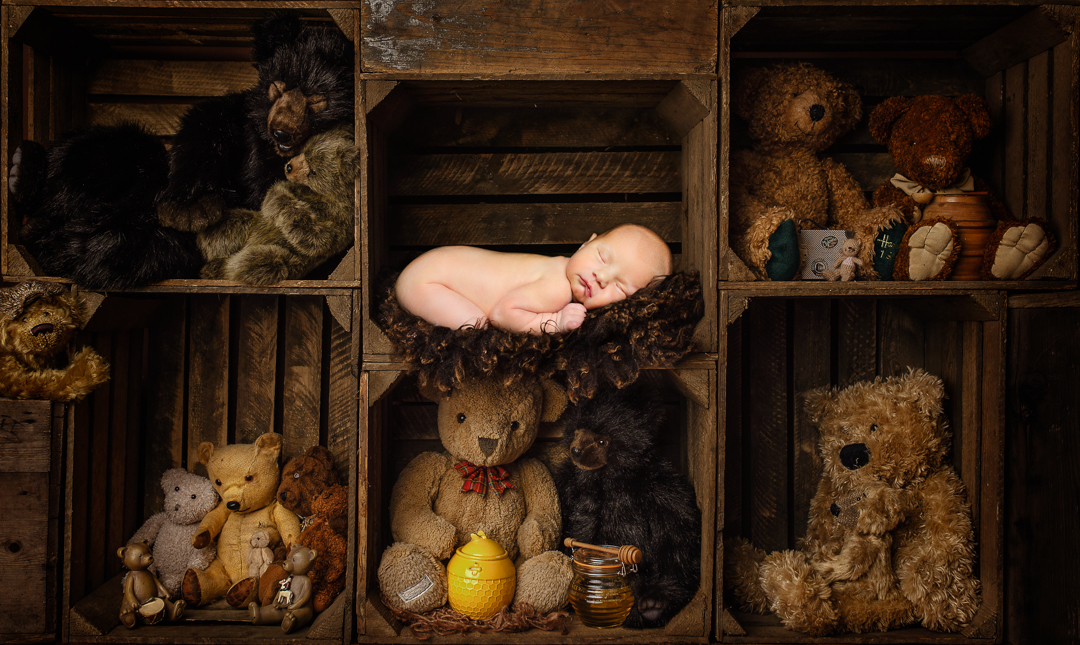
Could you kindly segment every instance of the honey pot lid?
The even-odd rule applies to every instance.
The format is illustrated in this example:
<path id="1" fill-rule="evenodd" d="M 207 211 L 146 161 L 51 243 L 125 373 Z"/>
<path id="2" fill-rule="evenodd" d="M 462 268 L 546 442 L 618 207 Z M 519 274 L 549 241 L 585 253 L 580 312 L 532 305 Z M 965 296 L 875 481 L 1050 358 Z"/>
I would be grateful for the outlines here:
<path id="1" fill-rule="evenodd" d="M 471 534 L 471 540 L 456 551 L 462 555 L 478 559 L 493 560 L 507 557 L 507 553 L 503 547 L 495 540 L 487 537 L 484 532 L 481 530 Z"/>

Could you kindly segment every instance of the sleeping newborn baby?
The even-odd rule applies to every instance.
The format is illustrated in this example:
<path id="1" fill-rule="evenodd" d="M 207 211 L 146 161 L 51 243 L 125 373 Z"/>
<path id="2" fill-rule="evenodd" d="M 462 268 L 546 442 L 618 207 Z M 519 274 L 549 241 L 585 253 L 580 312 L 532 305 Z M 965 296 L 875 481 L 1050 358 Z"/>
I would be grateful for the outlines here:
<path id="1" fill-rule="evenodd" d="M 505 331 L 537 334 L 567 332 L 581 326 L 586 312 L 623 299 L 672 271 L 672 258 L 666 243 L 653 231 L 643 226 L 628 224 L 618 226 L 598 236 L 594 234 L 570 258 L 518 253 L 506 253 L 465 246 L 451 246 L 432 249 L 412 261 L 400 274 L 395 289 L 398 302 L 405 310 L 435 325 L 456 329 L 463 326 L 479 327 L 488 324 Z"/>

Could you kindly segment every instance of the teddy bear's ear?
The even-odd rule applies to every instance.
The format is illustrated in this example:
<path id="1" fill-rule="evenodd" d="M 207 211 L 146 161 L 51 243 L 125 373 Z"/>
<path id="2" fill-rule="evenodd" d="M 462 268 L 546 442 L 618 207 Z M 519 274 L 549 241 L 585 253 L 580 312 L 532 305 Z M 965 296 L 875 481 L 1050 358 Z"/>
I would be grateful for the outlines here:
<path id="1" fill-rule="evenodd" d="M 944 397 L 944 385 L 940 379 L 918 368 L 910 368 L 908 372 L 899 378 L 899 385 L 906 399 L 915 401 L 920 414 L 931 419 L 935 418 L 942 413 L 942 401 Z"/>
<path id="2" fill-rule="evenodd" d="M 124 554 L 126 550 L 129 547 L 125 546 L 118 548 L 116 555 L 122 559 L 124 558 Z"/>
<path id="3" fill-rule="evenodd" d="M 203 442 L 198 446 L 198 450 L 197 452 L 200 463 L 207 465 L 211 458 L 214 452 L 214 444 L 210 442 Z"/>
<path id="4" fill-rule="evenodd" d="M 186 470 L 179 468 L 173 468 L 165 471 L 161 478 L 161 485 L 166 491 L 179 485 L 182 477 L 187 474 Z"/>
<path id="5" fill-rule="evenodd" d="M 809 419 L 815 425 L 820 423 L 827 413 L 835 406 L 837 398 L 836 393 L 831 387 L 822 387 L 807 392 L 803 395 L 804 401 L 804 408 Z"/>
<path id="6" fill-rule="evenodd" d="M 277 459 L 283 447 L 283 438 L 280 434 L 269 432 L 259 436 L 255 441 L 256 453 L 259 457 L 266 453 L 273 459 Z"/>
<path id="7" fill-rule="evenodd" d="M 835 92 L 835 99 L 834 114 L 839 114 L 843 117 L 832 127 L 839 128 L 838 132 L 847 132 L 854 128 L 862 117 L 862 100 L 856 88 L 851 84 L 843 82 L 837 82 Z"/>
<path id="8" fill-rule="evenodd" d="M 758 93 L 762 85 L 767 80 L 768 70 L 761 68 L 745 68 L 733 77 L 731 92 L 731 105 L 734 112 L 743 119 L 749 119 L 753 111 L 754 98 Z"/>
<path id="9" fill-rule="evenodd" d="M 307 452 L 305 456 L 318 462 L 328 470 L 333 471 L 334 467 L 333 456 L 328 449 L 321 445 L 317 445 L 310 448 Z"/>
<path id="10" fill-rule="evenodd" d="M 870 116 L 868 125 L 871 134 L 879 143 L 887 143 L 894 123 L 908 110 L 913 103 L 913 99 L 906 97 L 890 97 L 873 109 Z"/>
<path id="11" fill-rule="evenodd" d="M 81 330 L 85 325 L 85 305 L 82 299 L 68 293 L 64 293 L 57 297 L 61 305 L 68 309 L 73 324 Z"/>
<path id="12" fill-rule="evenodd" d="M 547 378 L 541 380 L 541 384 L 544 394 L 544 399 L 541 414 L 541 422 L 554 422 L 560 417 L 566 408 L 568 403 L 567 395 L 564 389 L 552 380 Z"/>
<path id="13" fill-rule="evenodd" d="M 424 398 L 437 403 L 448 397 L 447 395 L 441 391 L 430 381 L 426 381 L 422 382 L 418 382 L 418 388 L 419 392 Z"/>
<path id="14" fill-rule="evenodd" d="M 966 115 L 971 125 L 973 136 L 978 139 L 986 137 L 990 132 L 992 125 L 992 119 L 987 102 L 983 97 L 975 94 L 967 94 L 955 98 L 954 102 Z"/>

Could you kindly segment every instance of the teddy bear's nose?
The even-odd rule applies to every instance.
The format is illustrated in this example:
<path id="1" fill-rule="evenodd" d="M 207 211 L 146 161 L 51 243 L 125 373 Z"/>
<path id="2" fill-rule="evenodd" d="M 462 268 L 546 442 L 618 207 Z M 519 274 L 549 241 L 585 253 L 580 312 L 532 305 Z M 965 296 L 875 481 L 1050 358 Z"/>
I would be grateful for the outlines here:
<path id="1" fill-rule="evenodd" d="M 813 104 L 809 109 L 809 115 L 812 121 L 816 122 L 821 120 L 825 115 L 825 109 L 822 105 L 818 104 Z"/>
<path id="2" fill-rule="evenodd" d="M 933 156 L 929 156 L 924 159 L 924 164 L 932 168 L 941 168 L 945 166 L 947 161 L 944 157 L 935 155 Z"/>
<path id="3" fill-rule="evenodd" d="M 843 466 L 851 470 L 856 470 L 868 464 L 870 458 L 870 454 L 865 444 L 860 443 L 858 444 L 850 444 L 843 447 L 840 452 L 840 459 Z"/>
<path id="4" fill-rule="evenodd" d="M 273 130 L 271 133 L 273 137 L 276 142 L 282 144 L 286 144 L 290 143 L 291 139 L 291 134 L 283 130 Z"/>
<path id="5" fill-rule="evenodd" d="M 832 503 L 830 509 L 831 514 L 834 516 L 839 516 L 839 515 L 841 511 L 840 507 L 835 503 Z"/>
<path id="6" fill-rule="evenodd" d="M 491 455 L 498 443 L 497 439 L 485 438 L 479 438 L 478 441 L 479 447 L 482 453 L 485 457 Z"/>
<path id="7" fill-rule="evenodd" d="M 179 504 L 176 504 L 174 508 L 175 511 L 180 511 L 181 508 Z"/>
<path id="8" fill-rule="evenodd" d="M 240 503 L 236 501 L 231 501 L 226 504 L 227 509 L 231 511 L 237 511 L 240 507 Z"/>

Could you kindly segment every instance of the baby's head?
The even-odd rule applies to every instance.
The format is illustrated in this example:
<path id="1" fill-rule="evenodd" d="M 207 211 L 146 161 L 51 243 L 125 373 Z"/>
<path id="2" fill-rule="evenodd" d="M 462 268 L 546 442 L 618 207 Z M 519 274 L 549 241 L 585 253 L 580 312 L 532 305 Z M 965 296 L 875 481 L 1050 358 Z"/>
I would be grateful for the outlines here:
<path id="1" fill-rule="evenodd" d="M 589 311 L 620 300 L 649 285 L 656 277 L 670 274 L 672 267 L 671 255 L 667 244 L 653 231 L 643 226 L 628 224 L 618 226 L 598 236 L 595 234 L 571 256 L 566 268 L 566 276 L 570 283 L 574 301 L 583 304 Z"/>

